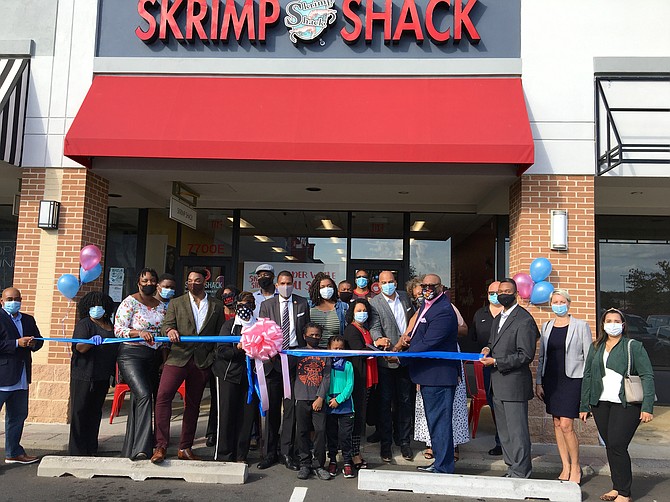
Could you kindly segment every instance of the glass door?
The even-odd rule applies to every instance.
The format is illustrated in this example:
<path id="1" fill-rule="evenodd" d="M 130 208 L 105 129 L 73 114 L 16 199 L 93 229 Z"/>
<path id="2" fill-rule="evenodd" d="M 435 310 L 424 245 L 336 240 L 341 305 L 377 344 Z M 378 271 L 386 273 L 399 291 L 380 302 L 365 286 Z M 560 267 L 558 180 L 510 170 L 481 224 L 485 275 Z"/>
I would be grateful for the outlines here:
<path id="1" fill-rule="evenodd" d="M 370 290 L 376 295 L 381 292 L 381 287 L 379 283 L 379 276 L 382 271 L 392 271 L 395 275 L 398 285 L 399 290 L 404 291 L 406 281 L 408 280 L 401 260 L 350 260 L 349 265 L 349 279 L 355 288 L 355 279 L 356 271 L 361 270 L 365 270 L 368 274 L 370 281 Z"/>
<path id="2" fill-rule="evenodd" d="M 205 289 L 208 294 L 215 295 L 217 291 L 229 283 L 235 283 L 234 278 L 230 275 L 231 271 L 231 260 L 227 258 L 199 256 L 187 256 L 185 257 L 180 257 L 178 261 L 177 272 L 177 281 L 185 290 L 185 286 L 189 269 L 196 267 L 204 268 L 210 276 L 206 277 Z"/>

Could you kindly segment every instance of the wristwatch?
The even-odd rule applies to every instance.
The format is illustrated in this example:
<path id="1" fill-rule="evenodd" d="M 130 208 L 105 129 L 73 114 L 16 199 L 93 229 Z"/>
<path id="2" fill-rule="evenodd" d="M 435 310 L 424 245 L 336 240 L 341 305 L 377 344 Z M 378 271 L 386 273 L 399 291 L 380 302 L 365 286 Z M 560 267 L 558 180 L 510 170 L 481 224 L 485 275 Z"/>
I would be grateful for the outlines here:
<path id="1" fill-rule="evenodd" d="M 493 365 L 493 366 L 497 368 L 497 361 L 494 357 L 493 362 L 494 360 Z"/>

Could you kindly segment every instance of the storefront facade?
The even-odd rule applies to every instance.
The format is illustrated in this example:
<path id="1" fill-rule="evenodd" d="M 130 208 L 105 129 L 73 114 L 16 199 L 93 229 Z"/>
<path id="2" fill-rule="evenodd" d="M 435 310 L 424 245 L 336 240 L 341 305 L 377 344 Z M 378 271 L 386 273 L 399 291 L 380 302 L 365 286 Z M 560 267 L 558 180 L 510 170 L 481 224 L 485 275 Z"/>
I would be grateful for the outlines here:
<path id="1" fill-rule="evenodd" d="M 670 71 L 669 6 L 658 0 L 632 13 L 603 0 L 536 5 L 532 2 L 481 0 L 460 1 L 306 2 L 114 1 L 87 2 L 70 0 L 34 12 L 49 19 L 33 27 L 20 15 L 9 32 L 17 39 L 32 39 L 31 76 L 21 170 L 7 166 L 8 184 L 21 185 L 12 282 L 23 290 L 26 310 L 35 312 L 42 330 L 70 334 L 76 309 L 54 289 L 60 274 L 77 272 L 79 248 L 94 243 L 104 250 L 105 275 L 81 290 L 104 289 L 118 300 L 134 291 L 134 272 L 145 264 L 183 279 L 186 268 L 200 264 L 211 269 L 210 290 L 228 282 L 253 288 L 253 265 L 265 261 L 296 272 L 303 295 L 311 274 L 323 269 L 339 279 L 352 279 L 356 269 L 396 270 L 401 281 L 419 273 L 438 272 L 467 320 L 483 302 L 486 280 L 527 271 L 532 259 L 543 256 L 553 262 L 552 285 L 570 290 L 573 315 L 587 320 L 595 331 L 598 308 L 616 305 L 639 317 L 650 348 L 663 345 L 665 306 L 641 294 L 659 273 L 670 245 L 669 209 L 662 194 L 670 185 L 662 153 L 650 154 L 655 163 L 623 163 L 598 177 L 595 140 L 600 122 L 593 82 L 601 75 L 667 75 Z M 37 421 L 64 421 L 67 408 L 67 352 L 53 343 L 39 357 L 30 415 Z M 613 107 L 663 107 L 670 95 L 667 80 L 651 80 L 624 89 L 617 80 L 603 84 Z M 644 112 L 621 126 L 622 135 L 633 136 L 638 144 L 670 142 L 660 113 Z M 61 201 L 59 229 L 43 230 L 35 225 L 39 200 Z M 551 210 L 568 211 L 567 250 L 551 249 Z M 553 436 L 552 426 L 536 403 L 531 420 L 534 437 Z M 528 307 L 539 323 L 551 317 L 547 305 Z M 670 365 L 670 354 L 655 361 L 659 375 Z M 0 204 L 8 204 L 10 186 L 4 187 Z M 566 27 L 581 37 L 566 37 Z M 179 216 L 177 203 L 187 206 Z"/>

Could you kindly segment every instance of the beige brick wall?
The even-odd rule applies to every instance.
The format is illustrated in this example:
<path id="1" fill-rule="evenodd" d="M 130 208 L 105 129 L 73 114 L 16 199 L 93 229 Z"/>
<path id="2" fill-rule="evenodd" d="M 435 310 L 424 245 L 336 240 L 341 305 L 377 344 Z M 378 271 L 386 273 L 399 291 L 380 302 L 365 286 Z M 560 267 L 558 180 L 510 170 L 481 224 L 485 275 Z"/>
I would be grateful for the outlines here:
<path id="1" fill-rule="evenodd" d="M 43 336 L 58 337 L 71 337 L 77 317 L 76 301 L 89 291 L 102 288 L 102 277 L 92 283 L 83 285 L 74 301 L 69 301 L 58 292 L 55 284 L 61 275 L 69 273 L 79 276 L 79 250 L 87 244 L 96 244 L 104 252 L 107 218 L 108 181 L 84 168 L 61 169 L 25 168 L 23 175 L 15 264 L 15 286 L 22 291 L 23 311 L 34 315 Z M 69 394 L 69 343 L 47 343 L 34 357 L 28 421 L 65 423 L 68 418 Z M 36 227 L 40 200 L 57 200 L 61 202 L 59 228 L 55 230 L 43 230 Z"/>
<path id="2" fill-rule="evenodd" d="M 527 175 L 520 177 L 510 190 L 510 276 L 522 272 L 528 273 L 532 260 L 539 257 L 545 257 L 551 261 L 553 270 L 548 280 L 557 288 L 567 289 L 572 297 L 571 314 L 588 322 L 594 334 L 596 329 L 596 245 L 594 211 L 594 177 L 588 176 Z M 544 404 L 535 398 L 530 404 L 529 417 L 532 437 L 534 441 L 551 443 L 555 442 L 552 419 L 545 412 Z M 568 210 L 568 251 L 550 251 L 550 211 L 557 209 Z M 539 326 L 554 316 L 549 305 L 534 306 L 525 301 L 519 301 L 533 315 Z M 576 424 L 582 443 L 595 443 L 598 437 L 592 422 L 584 428 L 581 424 Z"/>

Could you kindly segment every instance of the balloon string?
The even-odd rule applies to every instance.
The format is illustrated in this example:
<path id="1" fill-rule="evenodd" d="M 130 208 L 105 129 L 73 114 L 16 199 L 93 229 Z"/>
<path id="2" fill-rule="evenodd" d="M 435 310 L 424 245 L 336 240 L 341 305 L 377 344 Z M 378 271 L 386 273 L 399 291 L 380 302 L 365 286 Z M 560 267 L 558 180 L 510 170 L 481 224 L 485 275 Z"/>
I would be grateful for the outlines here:
<path id="1" fill-rule="evenodd" d="M 65 325 L 69 315 L 69 309 L 72 303 L 72 299 L 68 299 L 68 304 L 66 310 L 65 316 L 61 319 L 62 331 L 62 338 L 66 338 L 66 334 Z M 68 353 L 71 357 L 72 353 L 71 345 L 67 343 L 68 351 Z"/>

